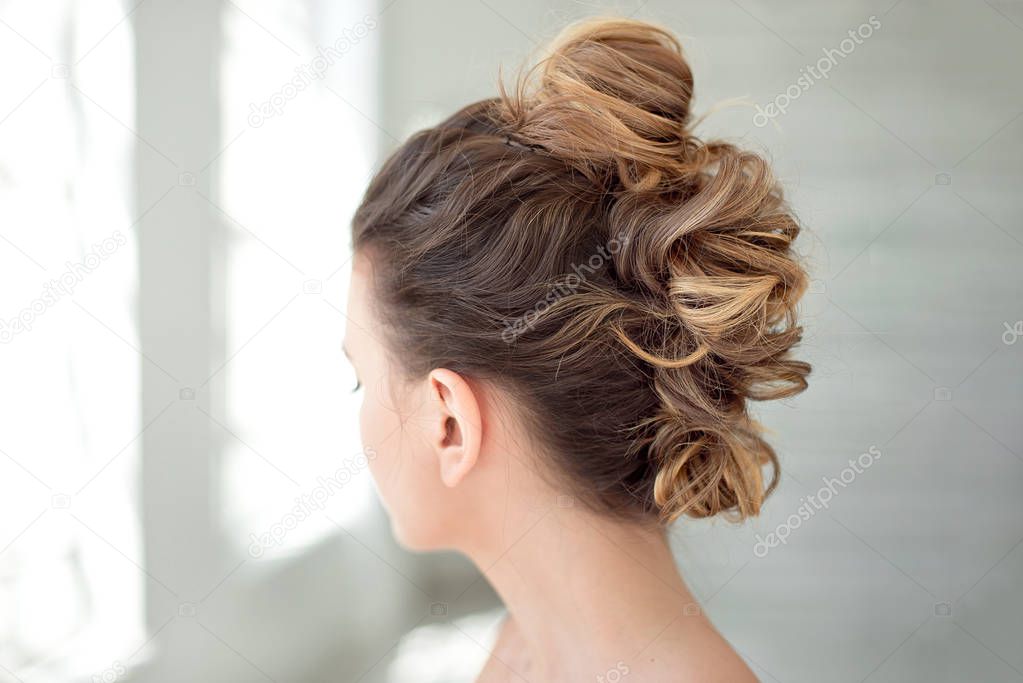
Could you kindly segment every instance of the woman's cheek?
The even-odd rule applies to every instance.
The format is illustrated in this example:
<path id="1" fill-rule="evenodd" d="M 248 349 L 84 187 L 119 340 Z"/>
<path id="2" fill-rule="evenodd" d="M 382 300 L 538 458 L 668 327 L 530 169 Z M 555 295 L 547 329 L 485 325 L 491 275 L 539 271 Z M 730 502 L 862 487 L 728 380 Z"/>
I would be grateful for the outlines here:
<path id="1" fill-rule="evenodd" d="M 362 405 L 360 411 L 360 431 L 364 449 L 372 449 L 375 455 L 369 462 L 369 468 L 374 480 L 379 494 L 386 508 L 390 509 L 389 500 L 395 456 L 394 450 L 402 441 L 395 432 L 400 426 L 392 411 L 379 404 L 375 392 L 367 388 L 364 392 Z"/>

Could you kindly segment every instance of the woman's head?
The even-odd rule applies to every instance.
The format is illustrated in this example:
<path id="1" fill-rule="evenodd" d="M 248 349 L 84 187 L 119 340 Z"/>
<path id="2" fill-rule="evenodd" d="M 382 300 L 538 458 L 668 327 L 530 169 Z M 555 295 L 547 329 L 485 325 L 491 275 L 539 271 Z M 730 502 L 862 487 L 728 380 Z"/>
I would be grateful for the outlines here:
<path id="1" fill-rule="evenodd" d="M 749 401 L 789 397 L 805 388 L 809 366 L 789 356 L 802 331 L 795 323 L 796 305 L 808 281 L 791 248 L 799 230 L 763 158 L 725 143 L 700 141 L 690 130 L 691 73 L 675 37 L 658 27 L 627 20 L 594 20 L 569 29 L 556 40 L 548 56 L 511 92 L 469 105 L 439 125 L 415 134 L 391 156 L 371 184 L 352 224 L 357 257 L 351 303 L 366 364 L 387 381 L 368 389 L 363 414 L 364 439 L 379 452 L 375 475 L 397 525 L 422 540 L 444 511 L 439 501 L 483 463 L 494 411 L 511 418 L 538 473 L 593 510 L 629 520 L 667 522 L 682 516 L 753 516 L 777 479 L 777 457 L 748 413 Z M 405 439 L 409 429 L 421 429 L 420 438 Z"/>

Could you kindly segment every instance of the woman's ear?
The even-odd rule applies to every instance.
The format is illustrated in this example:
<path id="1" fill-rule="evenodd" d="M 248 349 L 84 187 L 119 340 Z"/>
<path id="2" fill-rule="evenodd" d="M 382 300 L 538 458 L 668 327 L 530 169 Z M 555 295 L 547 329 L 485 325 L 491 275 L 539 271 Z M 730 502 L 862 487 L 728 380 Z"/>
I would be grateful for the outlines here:
<path id="1" fill-rule="evenodd" d="M 481 431 L 481 415 L 479 401 L 473 389 L 463 377 L 447 369 L 434 369 L 428 376 L 429 389 L 434 406 L 430 413 L 433 424 L 430 429 L 430 440 L 439 461 L 441 478 L 444 484 L 449 487 L 457 486 L 472 469 L 478 460 L 482 438 Z"/>

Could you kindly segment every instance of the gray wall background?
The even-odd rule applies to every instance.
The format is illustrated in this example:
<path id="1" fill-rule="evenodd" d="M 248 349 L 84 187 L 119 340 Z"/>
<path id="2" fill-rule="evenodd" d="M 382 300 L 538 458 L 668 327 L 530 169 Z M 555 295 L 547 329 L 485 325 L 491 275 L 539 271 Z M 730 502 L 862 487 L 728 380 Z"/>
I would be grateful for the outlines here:
<path id="1" fill-rule="evenodd" d="M 881 26 L 769 125 L 757 127 L 750 106 L 725 108 L 707 119 L 703 134 L 731 137 L 770 154 L 807 229 L 802 241 L 816 280 L 803 309 L 807 335 L 803 353 L 815 366 L 809 391 L 784 405 L 763 407 L 762 418 L 774 431 L 785 474 L 762 519 L 743 529 L 720 523 L 681 523 L 673 535 L 682 569 L 713 619 L 767 681 L 1023 681 L 1023 500 L 1019 492 L 1023 477 L 1023 347 L 1008 330 L 1023 317 L 1021 186 L 1023 143 L 1023 6 L 1018 2 L 762 2 L 479 2 L 398 2 L 385 12 L 382 126 L 398 138 L 470 100 L 492 95 L 498 64 L 512 68 L 569 20 L 607 11 L 661 22 L 680 34 L 695 72 L 697 114 L 736 96 L 764 106 L 796 82 L 805 68 L 874 16 Z M 788 521 L 810 495 L 873 446 L 882 456 L 835 495 L 828 509 L 815 513 L 761 559 L 753 553 L 756 542 Z"/>

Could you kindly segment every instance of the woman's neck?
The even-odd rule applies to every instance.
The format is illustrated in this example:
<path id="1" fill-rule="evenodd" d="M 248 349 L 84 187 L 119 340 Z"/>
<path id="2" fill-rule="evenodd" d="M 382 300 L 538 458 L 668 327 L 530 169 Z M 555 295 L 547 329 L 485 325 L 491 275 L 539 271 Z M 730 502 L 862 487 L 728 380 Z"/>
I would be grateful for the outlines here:
<path id="1" fill-rule="evenodd" d="M 618 681 L 625 671 L 648 670 L 662 647 L 657 641 L 690 633 L 701 639 L 714 632 L 702 615 L 680 576 L 663 531 L 616 522 L 569 504 L 564 497 L 547 509 L 532 507 L 509 514 L 501 521 L 502 531 L 468 552 L 503 599 L 528 654 L 529 672 L 517 672 L 529 680 Z"/>

